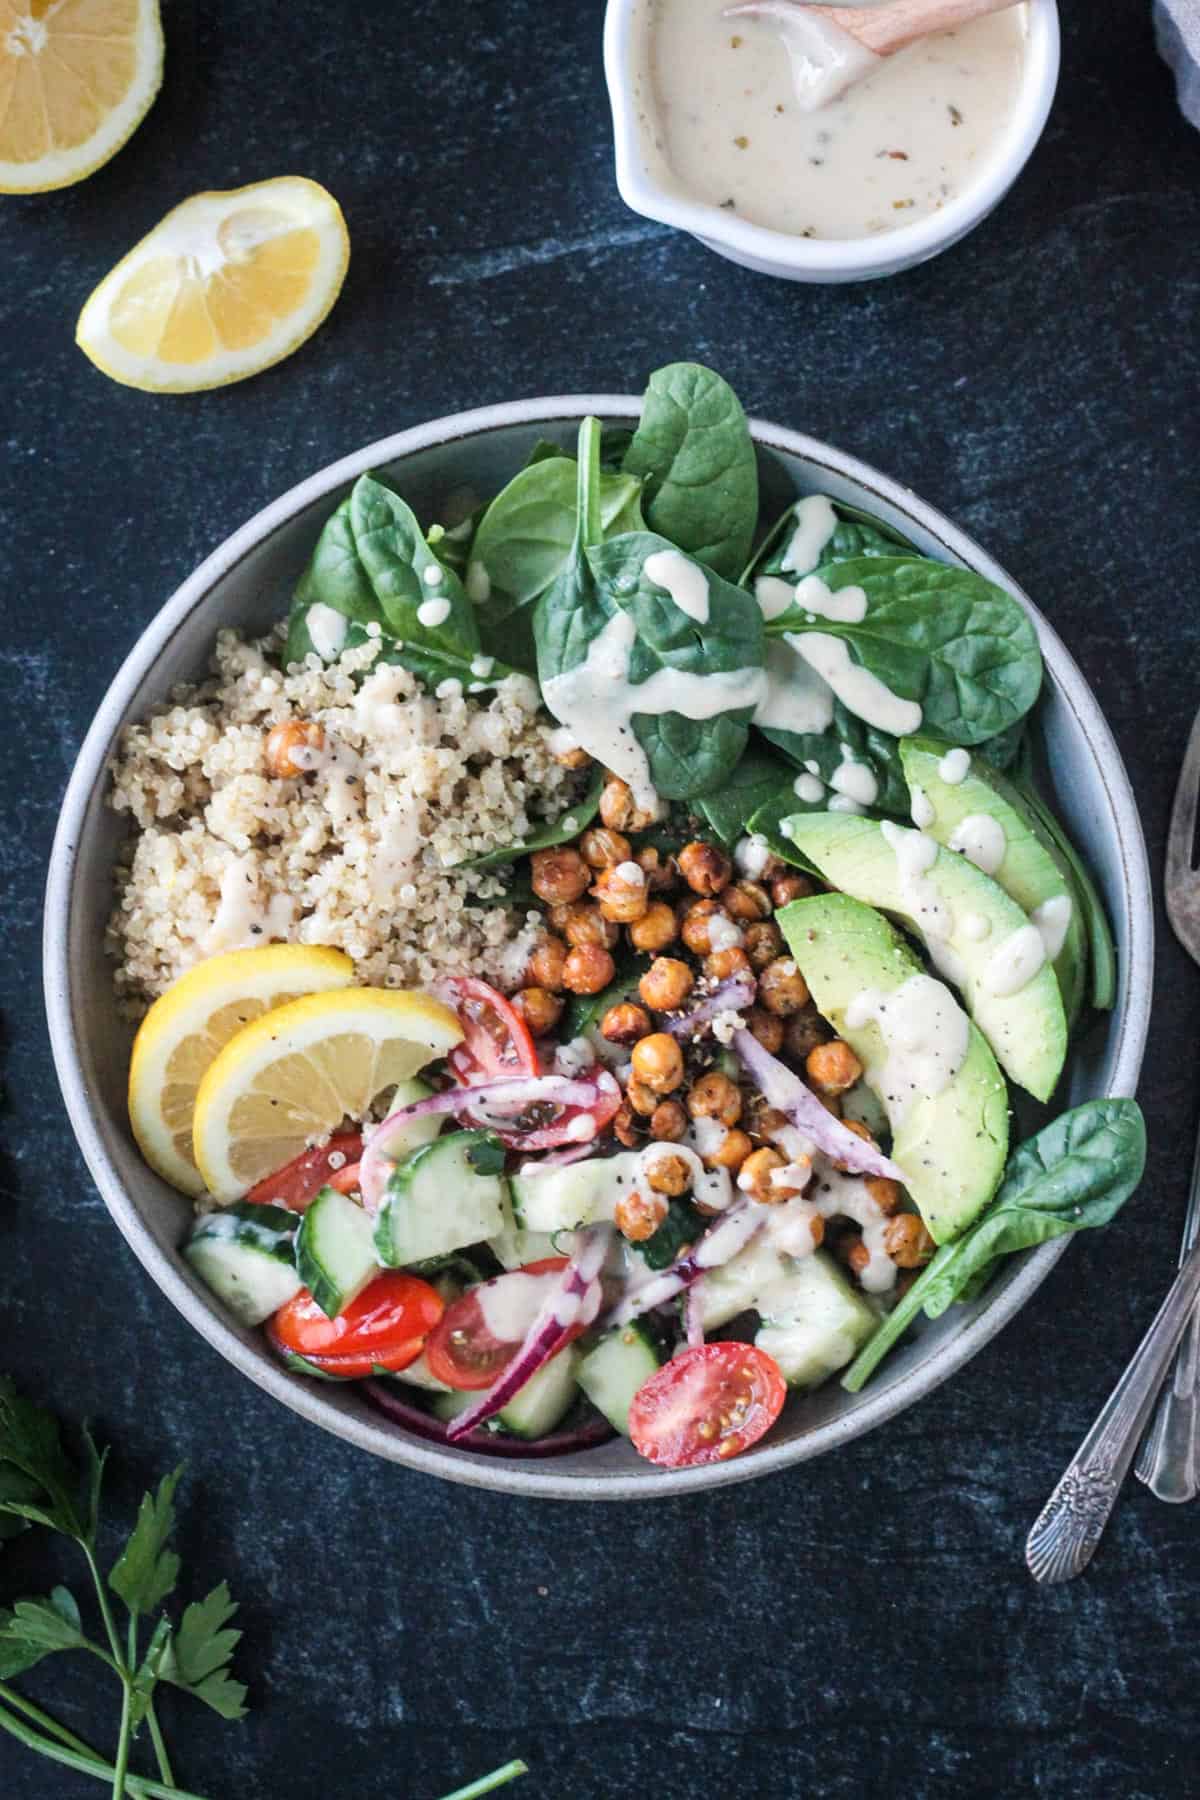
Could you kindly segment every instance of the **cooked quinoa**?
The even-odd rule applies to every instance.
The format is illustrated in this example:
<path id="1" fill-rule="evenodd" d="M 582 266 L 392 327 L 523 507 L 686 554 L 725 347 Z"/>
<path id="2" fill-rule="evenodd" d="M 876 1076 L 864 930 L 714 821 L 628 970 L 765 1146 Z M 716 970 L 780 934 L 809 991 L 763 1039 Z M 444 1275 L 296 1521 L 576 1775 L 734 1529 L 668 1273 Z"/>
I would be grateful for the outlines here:
<path id="1" fill-rule="evenodd" d="M 453 870 L 453 865 L 500 844 L 519 841 L 578 797 L 581 778 L 556 762 L 534 682 L 511 676 L 494 689 L 474 696 L 450 681 L 431 696 L 405 669 L 376 662 L 376 643 L 347 650 L 336 663 L 282 668 L 283 630 L 250 642 L 231 630 L 219 634 L 209 680 L 173 691 L 171 702 L 123 732 L 112 766 L 111 804 L 136 825 L 117 869 L 118 898 L 108 928 L 121 1004 L 135 1017 L 181 973 L 207 955 L 277 940 L 340 947 L 354 959 L 359 980 L 375 987 L 423 985 L 445 970 L 469 970 L 510 991 L 519 985 L 539 915 L 499 905 L 508 872 Z M 272 727 L 290 719 L 321 727 L 302 774 L 282 778 L 269 773 L 265 742 Z"/>

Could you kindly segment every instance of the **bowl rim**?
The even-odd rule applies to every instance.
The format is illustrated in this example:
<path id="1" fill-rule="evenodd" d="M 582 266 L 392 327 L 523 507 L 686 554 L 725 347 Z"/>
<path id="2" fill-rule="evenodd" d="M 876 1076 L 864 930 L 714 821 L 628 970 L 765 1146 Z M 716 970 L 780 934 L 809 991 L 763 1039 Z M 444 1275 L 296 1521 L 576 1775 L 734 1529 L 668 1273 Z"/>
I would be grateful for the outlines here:
<path id="1" fill-rule="evenodd" d="M 1061 60 L 1061 35 L 1057 0 L 1027 0 L 1029 25 L 1027 56 L 1016 108 L 1003 142 L 978 180 L 940 211 L 872 237 L 830 240 L 806 239 L 734 217 L 729 212 L 666 187 L 647 170 L 641 151 L 642 138 L 628 65 L 635 10 L 645 0 L 607 0 L 604 29 L 604 65 L 613 124 L 616 182 L 625 205 L 640 215 L 689 232 L 714 249 L 723 249 L 761 269 L 765 266 L 815 277 L 884 274 L 921 262 L 947 248 L 971 230 L 996 206 L 1029 160 L 1043 132 L 1055 96 Z"/>
<path id="2" fill-rule="evenodd" d="M 179 1259 L 158 1246 L 109 1155 L 84 1077 L 74 1008 L 70 948 L 78 848 L 87 813 L 127 711 L 173 636 L 238 564 L 300 512 L 343 488 L 367 469 L 514 425 L 574 424 L 589 413 L 619 424 L 640 417 L 640 396 L 585 393 L 500 403 L 439 418 L 377 440 L 298 482 L 231 534 L 188 576 L 139 637 L 107 689 L 80 749 L 63 801 L 48 872 L 43 935 L 45 1002 L 53 1057 L 70 1123 L 99 1192 L 125 1240 L 169 1301 L 241 1373 L 302 1417 L 367 1451 L 419 1471 L 490 1490 L 543 1498 L 638 1499 L 687 1494 L 758 1478 L 848 1443 L 926 1396 L 980 1350 L 1025 1304 L 1069 1244 L 1065 1237 L 1038 1248 L 981 1310 L 940 1343 L 911 1372 L 872 1384 L 849 1411 L 784 1444 L 763 1443 L 752 1455 L 726 1464 L 635 1474 L 555 1475 L 553 1465 L 485 1458 L 421 1442 L 362 1410 L 331 1406 L 317 1384 L 307 1385 L 278 1367 L 185 1278 Z M 1110 1094 L 1132 1096 L 1136 1088 L 1149 1022 L 1154 926 L 1149 867 L 1140 819 L 1124 763 L 1099 705 L 1061 639 L 1013 579 L 965 533 L 908 489 L 863 462 L 810 436 L 758 419 L 749 420 L 757 448 L 806 458 L 905 516 L 936 540 L 942 550 L 1010 590 L 1030 610 L 1058 690 L 1083 734 L 1115 820 L 1130 931 L 1113 1018 L 1117 1039 Z"/>

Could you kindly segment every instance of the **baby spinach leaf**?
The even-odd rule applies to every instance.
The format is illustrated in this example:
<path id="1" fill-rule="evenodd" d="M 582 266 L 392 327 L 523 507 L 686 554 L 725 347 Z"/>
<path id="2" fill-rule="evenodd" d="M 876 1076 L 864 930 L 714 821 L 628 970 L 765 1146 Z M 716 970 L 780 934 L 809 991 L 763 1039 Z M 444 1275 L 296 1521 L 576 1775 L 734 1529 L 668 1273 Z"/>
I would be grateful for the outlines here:
<path id="1" fill-rule="evenodd" d="M 531 606 L 563 569 L 574 543 L 577 515 L 577 470 L 575 460 L 558 451 L 523 468 L 485 509 L 472 545 L 468 584 L 474 592 L 486 572 L 489 597 L 477 610 L 483 641 L 522 667 L 534 667 Z M 641 527 L 640 481 L 622 473 L 601 473 L 599 480 L 599 512 L 602 535 Z"/>
<path id="2" fill-rule="evenodd" d="M 980 752 L 991 765 L 1002 773 L 1013 769 L 1020 755 L 1026 727 L 1024 720 L 1019 720 L 1004 731 L 984 741 L 979 747 Z"/>
<path id="3" fill-rule="evenodd" d="M 586 554 L 587 548 L 599 541 L 602 529 L 600 516 L 599 421 L 589 417 L 580 424 L 578 461 L 575 466 L 575 533 L 569 554 L 560 571 L 536 602 L 533 618 L 538 680 L 544 692 L 549 681 L 575 668 L 586 659 L 590 643 L 604 630 L 613 609 L 600 600 Z"/>
<path id="4" fill-rule="evenodd" d="M 909 819 L 911 802 L 899 752 L 899 740 L 857 718 L 839 701 L 835 701 L 831 726 L 823 733 L 793 733 L 760 726 L 764 736 L 798 768 L 808 770 L 809 763 L 817 763 L 815 772 L 828 788 L 837 769 L 846 761 L 866 763 L 878 784 L 873 807 L 894 817 Z M 829 796 L 823 796 L 814 803 L 799 802 L 792 810 L 826 810 Z"/>
<path id="5" fill-rule="evenodd" d="M 520 672 L 494 658 L 478 653 L 469 658 L 410 640 L 397 641 L 384 634 L 380 637 L 381 649 L 373 667 L 391 663 L 406 667 L 433 693 L 446 679 L 461 682 L 464 692 L 473 693 L 492 689 L 509 676 Z M 367 634 L 352 626 L 347 641 L 352 646 L 363 640 Z"/>
<path id="6" fill-rule="evenodd" d="M 758 479 L 756 454 L 742 407 L 729 385 L 716 373 L 695 363 L 673 363 L 651 375 L 639 425 L 624 457 L 623 468 L 646 483 L 645 517 L 649 527 L 732 582 L 737 580 L 749 554 L 758 515 Z"/>
<path id="7" fill-rule="evenodd" d="M 1031 709 L 1041 684 L 1041 658 L 1033 623 L 1012 596 L 970 571 L 918 557 L 872 556 L 824 566 L 816 573 L 833 593 L 859 586 L 866 595 L 866 616 L 858 623 L 832 619 L 794 607 L 770 620 L 767 630 L 773 634 L 819 632 L 839 637 L 851 647 L 855 659 L 901 698 L 921 704 L 924 729 L 950 743 L 974 746 L 1004 731 Z"/>
<path id="8" fill-rule="evenodd" d="M 855 1393 L 922 1309 L 930 1319 L 942 1315 L 953 1302 L 976 1295 L 999 1259 L 1074 1231 L 1107 1225 L 1138 1186 L 1145 1166 L 1146 1140 L 1144 1120 L 1136 1102 L 1127 1098 L 1089 1101 L 1058 1117 L 1014 1152 L 993 1201 L 972 1227 L 954 1243 L 943 1245 L 848 1370 L 842 1385 Z"/>
<path id="9" fill-rule="evenodd" d="M 438 523 L 431 525 L 426 535 L 428 545 L 440 562 L 462 580 L 465 576 L 475 532 L 485 509 L 480 507 L 451 528 Z"/>
<path id="10" fill-rule="evenodd" d="M 351 496 L 347 496 L 335 510 L 322 530 L 309 565 L 296 590 L 296 602 L 304 606 L 319 602 L 350 619 L 365 623 L 382 620 L 382 612 L 376 593 L 359 555 L 352 519 Z"/>
<path id="11" fill-rule="evenodd" d="M 501 846 L 454 865 L 456 869 L 484 869 L 511 863 L 538 850 L 555 847 L 573 841 L 592 821 L 598 813 L 605 772 L 597 766 L 585 794 L 556 819 L 542 826 L 520 842 Z"/>
<path id="12" fill-rule="evenodd" d="M 635 688 L 666 669 L 695 679 L 763 666 L 763 630 L 760 610 L 751 595 L 707 569 L 708 617 L 698 622 L 644 571 L 648 557 L 674 548 L 652 532 L 627 533 L 586 551 L 598 601 L 608 619 L 619 609 L 632 616 L 636 634 L 629 654 L 628 679 Z M 633 730 L 649 760 L 653 784 L 663 799 L 691 799 L 720 788 L 744 751 L 754 707 L 752 703 L 697 720 L 675 711 L 633 713 Z"/>
<path id="13" fill-rule="evenodd" d="M 785 787 L 790 794 L 794 773 L 783 760 L 764 748 L 752 744 L 720 788 L 696 800 L 695 810 L 721 844 L 728 848 L 746 833 L 751 819 L 760 806 L 771 800 Z M 795 810 L 795 798 L 793 794 L 791 810 Z"/>
<path id="14" fill-rule="evenodd" d="M 676 1261 L 685 1248 L 696 1241 L 705 1228 L 705 1222 L 698 1210 L 681 1198 L 672 1197 L 669 1202 L 667 1215 L 651 1237 L 633 1246 L 635 1253 L 640 1254 L 648 1269 L 655 1271 L 664 1269 Z"/>
<path id="15" fill-rule="evenodd" d="M 782 831 L 782 821 L 799 811 L 819 809 L 807 807 L 794 792 L 794 775 L 790 775 L 777 791 L 758 807 L 749 821 L 748 831 L 764 838 L 773 854 L 790 865 L 819 878 L 820 872 L 817 868 Z"/>
<path id="16" fill-rule="evenodd" d="M 844 502 L 832 502 L 838 522 L 833 535 L 823 548 L 814 569 L 820 564 L 844 561 L 867 555 L 895 556 L 900 551 L 920 554 L 911 543 L 900 534 L 863 511 Z M 742 577 L 743 586 L 761 574 L 781 576 L 795 581 L 810 571 L 784 567 L 797 522 L 797 510 L 803 501 L 795 501 L 776 520 L 757 549 Z"/>

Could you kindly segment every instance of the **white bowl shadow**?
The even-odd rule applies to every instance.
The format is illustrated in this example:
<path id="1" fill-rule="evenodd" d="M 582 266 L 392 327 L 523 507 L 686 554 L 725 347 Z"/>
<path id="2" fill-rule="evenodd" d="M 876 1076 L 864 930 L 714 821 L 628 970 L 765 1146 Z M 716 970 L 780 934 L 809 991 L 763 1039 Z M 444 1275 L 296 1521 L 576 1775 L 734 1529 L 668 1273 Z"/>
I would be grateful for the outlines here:
<path id="1" fill-rule="evenodd" d="M 70 1120 L 94 1180 L 120 1231 L 173 1305 L 242 1373 L 302 1416 L 373 1454 L 468 1485 L 544 1498 L 634 1499 L 724 1486 L 791 1466 L 856 1438 L 929 1393 L 980 1349 L 1028 1300 L 1066 1246 L 1065 1238 L 1012 1261 L 983 1298 L 942 1318 L 899 1349 L 863 1394 L 847 1396 L 835 1383 L 791 1403 L 772 1435 L 732 1463 L 679 1471 L 655 1470 L 622 1441 L 543 1463 L 480 1456 L 423 1442 L 388 1422 L 359 1395 L 286 1373 L 258 1334 L 235 1326 L 178 1255 L 191 1206 L 145 1167 L 128 1132 L 124 1096 L 130 1033 L 115 1015 L 110 966 L 99 950 L 111 904 L 113 865 L 125 826 L 105 803 L 106 768 L 120 730 L 204 669 L 219 626 L 265 631 L 283 612 L 289 590 L 336 498 L 368 467 L 392 472 L 422 516 L 433 517 L 446 493 L 466 485 L 486 494 L 501 486 L 541 434 L 557 434 L 568 444 L 581 417 L 590 412 L 616 423 L 637 418 L 641 401 L 629 396 L 584 395 L 514 402 L 439 419 L 372 444 L 297 485 L 232 535 L 188 578 L 147 628 L 115 677 L 82 746 L 65 796 L 48 874 L 44 936 L 45 994 L 52 1049 Z M 1139 817 L 1120 755 L 1094 697 L 1057 634 L 1006 573 L 969 537 L 911 493 L 859 461 L 799 433 L 752 420 L 767 505 L 816 488 L 870 510 L 930 553 L 973 569 L 1012 592 L 1036 620 L 1048 676 L 1038 715 L 1057 810 L 1092 865 L 1113 919 L 1118 947 L 1118 1004 L 1072 1055 L 1065 1100 L 1134 1093 L 1147 1036 L 1153 960 L 1153 920 L 1149 871 Z"/>

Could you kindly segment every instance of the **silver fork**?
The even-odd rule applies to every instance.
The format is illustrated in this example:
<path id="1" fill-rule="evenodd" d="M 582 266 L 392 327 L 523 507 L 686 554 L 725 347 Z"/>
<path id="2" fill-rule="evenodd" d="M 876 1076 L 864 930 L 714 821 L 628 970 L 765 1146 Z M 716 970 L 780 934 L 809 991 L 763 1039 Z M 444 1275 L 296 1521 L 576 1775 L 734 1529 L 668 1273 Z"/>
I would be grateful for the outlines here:
<path id="1" fill-rule="evenodd" d="M 1200 1491 L 1200 1312 L 1197 1308 L 1187 1325 L 1171 1376 L 1164 1388 L 1153 1424 L 1144 1441 L 1134 1471 L 1159 1499 L 1177 1504 L 1191 1499 Z M 1175 934 L 1194 961 L 1200 962 L 1200 872 L 1193 865 L 1197 811 L 1200 800 L 1200 713 L 1192 727 L 1173 806 L 1166 859 L 1165 892 L 1168 916 Z M 1198 1136 L 1180 1259 L 1182 1265 L 1200 1234 L 1200 1140 Z"/>
<path id="2" fill-rule="evenodd" d="M 1158 1415 L 1142 1446 L 1136 1472 L 1160 1498 L 1180 1502 L 1196 1495 L 1200 1471 L 1200 1141 L 1198 1137 L 1178 1275 L 1141 1344 L 1034 1525 L 1026 1542 L 1026 1563 L 1039 1582 L 1060 1582 L 1079 1574 L 1092 1558 L 1158 1397 Z M 1193 869 L 1193 849 L 1200 794 L 1200 712 L 1190 734 L 1172 812 L 1166 864 L 1166 905 L 1173 930 L 1194 960 L 1200 963 L 1200 870 Z M 1163 1383 L 1176 1350 L 1178 1354 L 1172 1379 Z"/>

